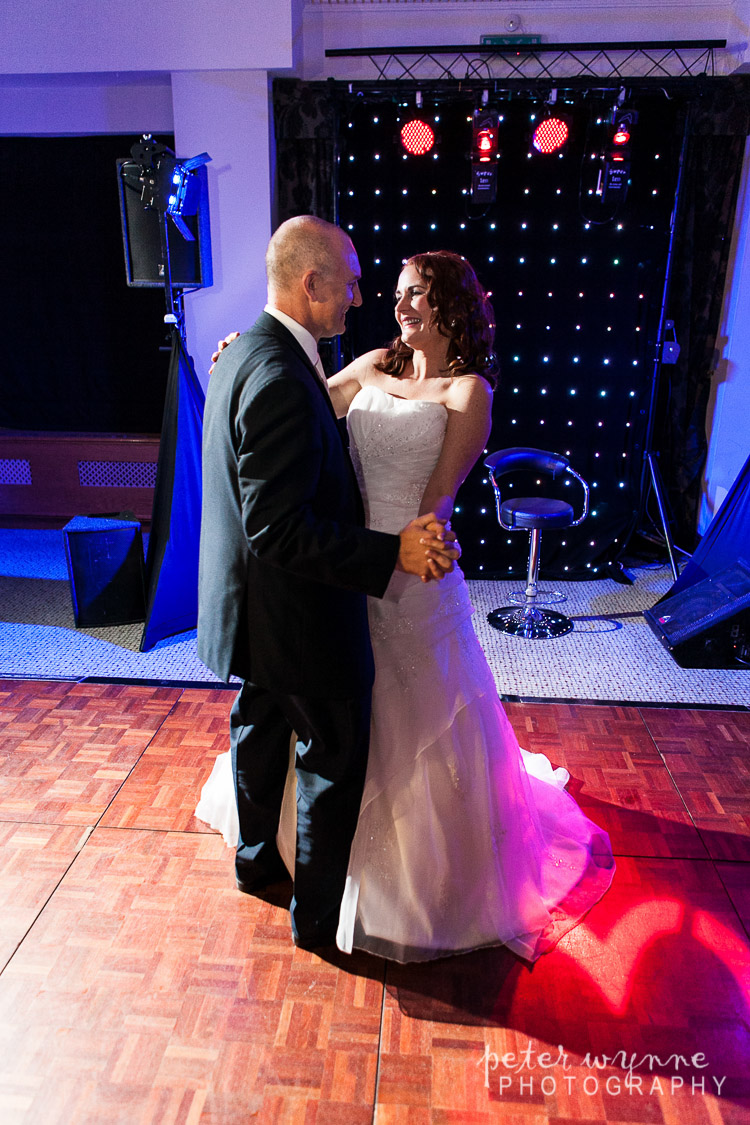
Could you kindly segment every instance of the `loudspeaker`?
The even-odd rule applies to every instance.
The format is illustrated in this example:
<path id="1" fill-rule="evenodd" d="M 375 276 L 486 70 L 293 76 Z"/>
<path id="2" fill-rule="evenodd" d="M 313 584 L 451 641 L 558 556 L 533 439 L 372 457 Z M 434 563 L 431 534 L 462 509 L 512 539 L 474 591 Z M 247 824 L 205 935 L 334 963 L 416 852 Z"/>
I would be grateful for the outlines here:
<path id="1" fill-rule="evenodd" d="M 133 167 L 133 161 L 120 159 L 117 164 L 121 219 L 127 284 L 132 287 L 165 287 L 165 268 L 162 251 L 161 234 L 162 214 L 153 208 L 144 208 L 140 192 L 128 184 L 122 173 L 124 166 Z M 167 218 L 167 230 L 172 288 L 199 288 L 212 286 L 212 272 L 207 177 L 206 166 L 201 166 L 190 175 L 196 177 L 199 188 L 197 214 L 183 216 L 183 221 L 193 235 L 194 241 L 186 240 L 172 221 Z"/>
<path id="2" fill-rule="evenodd" d="M 750 668 L 750 566 L 741 558 L 737 563 L 699 581 L 662 600 L 643 614 L 653 631 L 680 666 L 687 668 Z"/>
<path id="3" fill-rule="evenodd" d="M 120 625 L 143 621 L 145 617 L 144 555 L 140 523 L 123 520 L 77 516 L 69 522 L 63 530 L 75 622 L 77 627 Z"/>

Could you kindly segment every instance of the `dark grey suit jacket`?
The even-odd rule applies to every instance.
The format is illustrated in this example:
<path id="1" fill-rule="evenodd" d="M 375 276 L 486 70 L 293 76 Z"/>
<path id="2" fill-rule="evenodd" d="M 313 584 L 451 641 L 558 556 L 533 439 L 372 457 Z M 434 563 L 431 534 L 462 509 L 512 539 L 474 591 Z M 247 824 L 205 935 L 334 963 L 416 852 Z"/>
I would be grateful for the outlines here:
<path id="1" fill-rule="evenodd" d="M 211 378 L 205 405 L 203 451 L 203 505 L 200 554 L 198 656 L 223 680 L 233 675 L 288 694 L 341 698 L 367 691 L 374 677 L 364 594 L 382 597 L 396 563 L 399 537 L 365 529 L 362 505 L 353 470 L 329 399 L 303 349 L 280 322 L 266 313 L 221 355 Z"/>

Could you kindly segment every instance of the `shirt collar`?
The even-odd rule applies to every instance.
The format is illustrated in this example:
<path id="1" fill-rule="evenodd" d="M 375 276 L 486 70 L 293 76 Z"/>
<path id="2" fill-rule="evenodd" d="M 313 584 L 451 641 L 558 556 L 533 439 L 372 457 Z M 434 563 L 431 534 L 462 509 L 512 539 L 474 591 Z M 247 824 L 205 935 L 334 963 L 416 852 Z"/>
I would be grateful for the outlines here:
<path id="1" fill-rule="evenodd" d="M 316 341 L 310 332 L 287 314 L 267 304 L 263 310 L 274 317 L 289 330 L 303 349 L 310 362 L 314 368 L 319 359 L 319 355 Z"/>

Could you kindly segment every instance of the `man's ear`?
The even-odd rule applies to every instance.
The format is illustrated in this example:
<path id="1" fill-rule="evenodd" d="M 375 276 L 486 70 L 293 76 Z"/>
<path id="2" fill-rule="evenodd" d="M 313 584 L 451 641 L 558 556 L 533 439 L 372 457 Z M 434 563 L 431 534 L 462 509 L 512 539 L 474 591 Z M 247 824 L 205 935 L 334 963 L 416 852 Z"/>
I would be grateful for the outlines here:
<path id="1" fill-rule="evenodd" d="M 306 272 L 302 278 L 303 289 L 308 300 L 312 302 L 317 302 L 320 298 L 319 294 L 320 286 L 320 275 L 318 271 L 311 269 Z"/>

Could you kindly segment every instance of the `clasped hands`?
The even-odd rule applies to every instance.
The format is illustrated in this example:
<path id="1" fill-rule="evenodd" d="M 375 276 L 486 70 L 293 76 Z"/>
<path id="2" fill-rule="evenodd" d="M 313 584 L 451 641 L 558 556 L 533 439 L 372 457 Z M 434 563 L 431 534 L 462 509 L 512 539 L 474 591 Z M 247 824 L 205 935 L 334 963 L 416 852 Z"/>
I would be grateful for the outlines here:
<path id="1" fill-rule="evenodd" d="M 454 563 L 462 553 L 454 532 L 450 528 L 447 520 L 438 518 L 434 512 L 414 518 L 400 533 L 400 547 L 396 569 L 419 576 L 424 583 L 434 580 L 440 580 L 454 568 Z"/>

